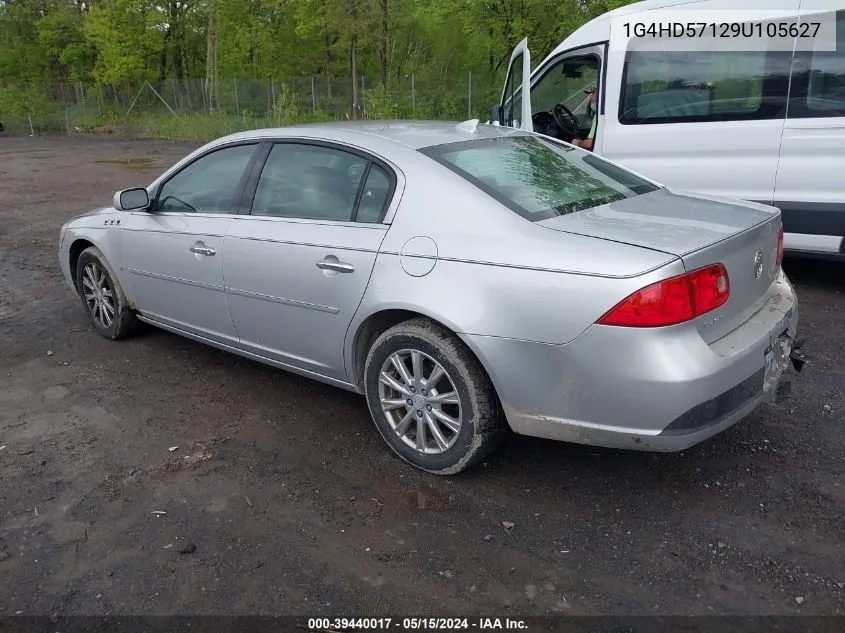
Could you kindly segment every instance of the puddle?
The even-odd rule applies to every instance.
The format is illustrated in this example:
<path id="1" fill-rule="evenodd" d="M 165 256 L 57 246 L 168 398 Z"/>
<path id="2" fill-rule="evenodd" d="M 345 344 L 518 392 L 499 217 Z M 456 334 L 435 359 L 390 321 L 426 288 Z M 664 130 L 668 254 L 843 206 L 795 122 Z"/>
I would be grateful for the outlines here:
<path id="1" fill-rule="evenodd" d="M 442 492 L 423 484 L 412 490 L 406 490 L 388 489 L 370 492 L 375 496 L 368 495 L 369 500 L 381 506 L 404 508 L 423 511 L 440 511 L 450 509 L 454 504 L 456 499 L 453 495 Z M 355 497 L 349 500 L 354 501 Z"/>
<path id="2" fill-rule="evenodd" d="M 419 489 L 411 493 L 406 497 L 411 507 L 420 510 L 444 510 L 450 507 L 452 499 L 448 496 L 442 494 L 427 486 L 421 486 Z"/>
<path id="3" fill-rule="evenodd" d="M 95 163 L 102 164 L 111 164 L 120 166 L 131 171 L 154 171 L 160 169 L 156 159 L 146 158 L 131 158 L 127 159 L 107 160 L 96 160 Z"/>

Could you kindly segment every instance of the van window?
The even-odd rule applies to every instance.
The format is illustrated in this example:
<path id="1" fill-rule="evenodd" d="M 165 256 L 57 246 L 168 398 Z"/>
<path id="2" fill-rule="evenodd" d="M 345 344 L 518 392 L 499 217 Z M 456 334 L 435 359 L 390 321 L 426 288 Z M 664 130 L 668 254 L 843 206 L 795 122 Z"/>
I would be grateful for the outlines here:
<path id="1" fill-rule="evenodd" d="M 519 215 L 532 221 L 538 221 L 595 207 L 658 190 L 659 187 L 590 153 L 538 136 L 513 135 L 500 138 L 467 141 L 427 147 L 419 150 L 459 175 Z"/>
<path id="2" fill-rule="evenodd" d="M 836 41 L 836 51 L 796 52 L 788 114 L 788 118 L 808 118 L 841 117 L 845 116 L 845 11 L 838 11 L 836 17 L 837 36 Z"/>
<path id="3" fill-rule="evenodd" d="M 619 119 L 622 124 L 644 124 L 769 119 L 784 117 L 790 53 L 758 51 L 681 51 L 628 50 L 623 72 L 622 95 L 620 100 Z"/>
<path id="4" fill-rule="evenodd" d="M 539 80 L 532 89 L 530 97 L 531 99 L 532 113 L 551 111 L 556 104 L 564 104 L 575 116 L 588 114 L 590 103 L 589 95 L 585 93 L 585 89 L 597 87 L 599 68 L 599 59 L 595 56 L 588 56 L 573 59 L 568 58 L 552 66 Z"/>

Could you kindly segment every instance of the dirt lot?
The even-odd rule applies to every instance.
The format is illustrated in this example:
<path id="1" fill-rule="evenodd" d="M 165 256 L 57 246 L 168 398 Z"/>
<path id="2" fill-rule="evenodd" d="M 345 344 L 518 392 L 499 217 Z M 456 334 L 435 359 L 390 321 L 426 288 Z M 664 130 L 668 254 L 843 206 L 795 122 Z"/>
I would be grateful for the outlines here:
<path id="1" fill-rule="evenodd" d="M 822 614 L 845 613 L 845 451 L 845 265 L 788 259 L 786 267 L 803 301 L 801 329 L 814 363 L 793 379 L 793 398 L 780 409 L 763 408 L 719 437 L 681 454 L 652 454 L 607 450 L 514 437 L 483 466 L 455 479 L 420 474 L 395 458 L 376 433 L 362 398 L 155 330 L 121 343 L 106 342 L 87 325 L 80 303 L 61 278 L 56 258 L 58 231 L 63 221 L 88 208 L 107 203 L 116 189 L 146 183 L 196 145 L 164 143 L 0 138 L 0 592 L 0 614 L 313 614 L 329 612 L 350 615 L 475 613 L 492 614 Z"/>

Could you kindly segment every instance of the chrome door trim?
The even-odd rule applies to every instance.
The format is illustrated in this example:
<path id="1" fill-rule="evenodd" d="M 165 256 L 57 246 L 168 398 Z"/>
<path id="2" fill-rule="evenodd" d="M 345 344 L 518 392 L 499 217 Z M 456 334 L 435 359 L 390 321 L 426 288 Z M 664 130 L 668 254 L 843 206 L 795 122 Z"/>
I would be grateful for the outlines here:
<path id="1" fill-rule="evenodd" d="M 308 309 L 335 314 L 339 313 L 339 307 L 326 306 L 290 299 L 268 295 L 228 287 L 224 290 L 229 293 L 246 297 L 259 299 L 275 303 Z"/>
<path id="2" fill-rule="evenodd" d="M 182 278 L 130 268 L 126 268 L 127 272 L 142 276 L 169 281 L 216 291 L 224 291 L 223 287 L 192 280 L 189 280 Z"/>

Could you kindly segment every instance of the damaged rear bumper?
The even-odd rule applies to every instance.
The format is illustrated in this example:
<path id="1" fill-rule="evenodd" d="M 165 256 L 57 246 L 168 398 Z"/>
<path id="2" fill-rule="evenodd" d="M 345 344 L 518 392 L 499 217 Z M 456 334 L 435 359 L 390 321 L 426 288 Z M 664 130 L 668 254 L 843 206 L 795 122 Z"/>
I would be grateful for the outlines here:
<path id="1" fill-rule="evenodd" d="M 790 363 L 798 370 L 807 359 L 796 340 L 798 310 L 795 293 L 785 276 L 780 276 L 770 301 L 745 323 L 726 337 L 708 345 L 690 323 L 648 330 L 594 325 L 579 337 L 566 345 L 548 345 L 491 337 L 466 336 L 467 341 L 483 361 L 500 396 L 509 425 L 517 433 L 557 440 L 611 447 L 655 451 L 674 451 L 686 449 L 730 427 L 763 403 L 776 401 L 788 395 L 789 383 L 783 376 Z"/>
<path id="2" fill-rule="evenodd" d="M 809 359 L 801 349 L 805 341 L 796 341 L 785 330 L 766 351 L 764 367 L 752 376 L 724 393 L 687 411 L 672 422 L 655 438 L 659 443 L 665 437 L 668 450 L 677 450 L 689 447 L 720 432 L 740 420 L 762 403 L 782 404 L 791 394 L 791 381 L 786 374 L 790 363 L 796 372 L 800 372 Z"/>

